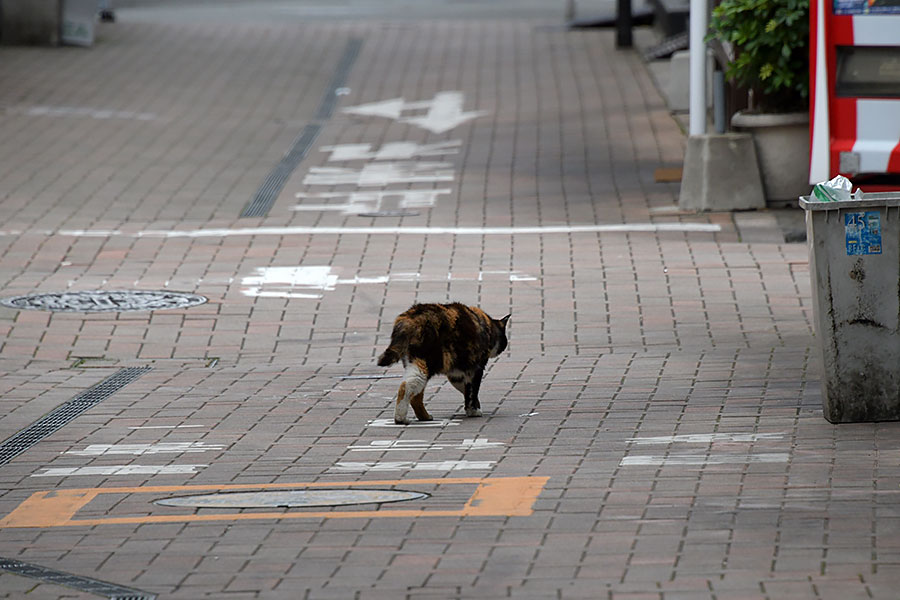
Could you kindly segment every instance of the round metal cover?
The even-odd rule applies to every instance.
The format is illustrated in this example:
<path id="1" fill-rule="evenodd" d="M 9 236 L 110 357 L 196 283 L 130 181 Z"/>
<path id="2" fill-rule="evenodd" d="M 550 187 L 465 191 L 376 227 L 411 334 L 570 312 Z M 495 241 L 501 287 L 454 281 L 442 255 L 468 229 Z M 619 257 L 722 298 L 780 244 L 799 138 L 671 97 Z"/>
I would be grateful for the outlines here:
<path id="1" fill-rule="evenodd" d="M 130 290 L 115 291 L 78 291 L 55 293 L 40 293 L 0 299 L 0 304 L 17 309 L 42 310 L 57 312 L 119 312 L 187 308 L 205 303 L 207 299 L 201 295 L 168 291 Z"/>
<path id="2" fill-rule="evenodd" d="M 156 504 L 168 506 L 202 508 L 268 508 L 323 507 L 395 502 L 421 499 L 429 497 L 426 493 L 389 490 L 357 489 L 337 489 L 317 490 L 295 490 L 248 492 L 230 492 L 169 498 L 156 501 Z"/>

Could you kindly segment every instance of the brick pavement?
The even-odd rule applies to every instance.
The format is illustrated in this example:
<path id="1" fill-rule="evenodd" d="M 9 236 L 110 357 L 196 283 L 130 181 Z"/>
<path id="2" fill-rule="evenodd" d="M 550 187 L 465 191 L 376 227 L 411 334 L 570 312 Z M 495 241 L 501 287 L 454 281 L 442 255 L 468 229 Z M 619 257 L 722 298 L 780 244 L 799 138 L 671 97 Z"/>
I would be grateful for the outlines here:
<path id="1" fill-rule="evenodd" d="M 561 29 L 562 8 L 528 5 L 520 11 L 438 4 L 402 15 L 361 0 L 336 9 L 245 1 L 223 9 L 204 1 L 185 7 L 122 0 L 117 24 L 101 26 L 98 44 L 89 50 L 0 48 L 0 120 L 0 198 L 5 216 L 0 241 L 2 296 L 69 290 L 167 289 L 202 294 L 209 302 L 189 309 L 87 314 L 0 309 L 0 434 L 4 439 L 123 367 L 153 368 L 0 468 L 0 556 L 173 598 L 570 598 L 743 599 L 896 597 L 898 445 L 895 424 L 832 426 L 822 419 L 805 244 L 784 244 L 772 235 L 773 215 L 683 214 L 675 210 L 678 184 L 654 182 L 655 168 L 680 165 L 684 140 L 636 53 L 614 51 L 611 31 Z M 511 311 L 511 349 L 491 365 L 482 390 L 485 418 L 465 419 L 460 395 L 440 378 L 428 387 L 435 426 L 391 427 L 397 370 L 378 369 L 373 360 L 387 342 L 392 318 L 411 303 L 452 299 L 479 304 L 497 317 Z M 177 508 L 153 504 L 157 499 L 214 491 L 353 488 L 418 491 L 430 496 L 396 504 L 270 509 Z M 398 98 L 422 103 L 448 90 L 463 92 L 462 111 L 485 111 L 442 133 L 428 131 L 410 119 L 428 116 L 425 104 L 392 118 L 348 113 L 341 109 Z M 240 212 L 306 125 L 320 125 L 319 135 L 264 217 L 240 218 Z M 719 225 L 720 232 L 638 231 L 440 233 L 409 228 L 590 226 L 597 225 Z M 364 186 L 345 178 L 391 176 L 375 153 L 399 141 L 434 151 L 406 159 L 406 175 L 428 162 L 429 180 Z M 68 598 L 94 596 L 0 571 L 0 597 Z M 337 62 L 353 39 L 362 45 L 331 116 L 317 116 Z M 35 493 L 72 501 L 23 513 Z M 367 158 L 331 159 L 350 143 Z M 402 210 L 407 216 L 359 216 L 378 210 Z M 359 227 L 396 228 L 393 233 L 360 232 Z"/>

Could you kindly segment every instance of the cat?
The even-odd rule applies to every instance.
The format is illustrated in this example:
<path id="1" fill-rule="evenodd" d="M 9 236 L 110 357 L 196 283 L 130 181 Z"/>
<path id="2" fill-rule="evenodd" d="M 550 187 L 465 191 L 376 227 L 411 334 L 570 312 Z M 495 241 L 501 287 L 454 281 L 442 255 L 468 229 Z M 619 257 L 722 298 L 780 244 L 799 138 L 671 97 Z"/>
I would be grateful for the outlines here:
<path id="1" fill-rule="evenodd" d="M 480 309 L 459 303 L 445 304 L 415 304 L 395 319 L 389 347 L 378 358 L 378 366 L 387 367 L 401 360 L 406 370 L 397 395 L 394 418 L 395 424 L 408 424 L 407 411 L 411 404 L 418 421 L 433 420 L 424 405 L 424 391 L 428 380 L 434 375 L 445 374 L 453 386 L 464 395 L 465 412 L 468 417 L 477 417 L 482 415 L 478 394 L 487 360 L 496 357 L 505 350 L 508 344 L 506 329 L 510 314 L 497 321 Z"/>

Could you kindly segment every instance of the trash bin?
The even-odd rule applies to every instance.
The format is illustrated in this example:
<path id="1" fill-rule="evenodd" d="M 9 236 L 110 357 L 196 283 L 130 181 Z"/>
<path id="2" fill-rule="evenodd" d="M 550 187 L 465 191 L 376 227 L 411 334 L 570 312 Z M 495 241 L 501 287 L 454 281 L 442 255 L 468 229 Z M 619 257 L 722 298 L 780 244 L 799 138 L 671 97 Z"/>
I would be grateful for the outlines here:
<path id="1" fill-rule="evenodd" d="M 94 26 L 98 8 L 98 0 L 62 0 L 62 17 L 61 40 L 64 44 L 84 46 L 91 46 L 94 41 Z"/>
<path id="2" fill-rule="evenodd" d="M 825 419 L 834 423 L 900 420 L 900 192 L 867 193 L 862 200 L 821 202 L 812 197 L 800 197 L 800 205 L 805 210 L 815 326 L 823 363 L 823 405 Z"/>

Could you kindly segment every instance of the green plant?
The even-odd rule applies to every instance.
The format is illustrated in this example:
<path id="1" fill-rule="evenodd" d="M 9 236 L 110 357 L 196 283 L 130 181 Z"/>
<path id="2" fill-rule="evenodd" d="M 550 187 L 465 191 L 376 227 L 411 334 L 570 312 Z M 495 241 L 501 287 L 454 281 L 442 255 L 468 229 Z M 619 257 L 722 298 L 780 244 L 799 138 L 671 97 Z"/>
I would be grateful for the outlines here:
<path id="1" fill-rule="evenodd" d="M 807 109 L 809 89 L 808 69 L 809 51 L 809 0 L 723 0 L 712 12 L 708 41 L 716 38 L 731 45 L 735 57 L 727 67 L 726 75 L 737 84 L 754 92 L 754 99 L 759 110 L 767 112 L 787 112 Z"/>

